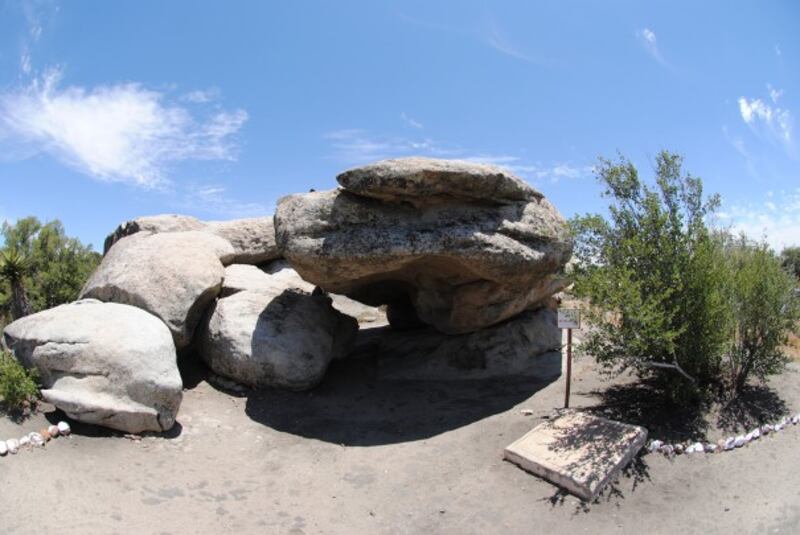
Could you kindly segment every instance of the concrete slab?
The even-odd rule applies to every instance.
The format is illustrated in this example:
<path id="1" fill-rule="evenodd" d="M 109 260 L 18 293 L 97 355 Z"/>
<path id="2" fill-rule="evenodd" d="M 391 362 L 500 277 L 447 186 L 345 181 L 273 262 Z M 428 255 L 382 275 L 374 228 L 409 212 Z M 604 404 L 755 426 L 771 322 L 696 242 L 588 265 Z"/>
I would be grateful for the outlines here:
<path id="1" fill-rule="evenodd" d="M 585 500 L 592 501 L 616 473 L 629 463 L 644 445 L 647 437 L 647 429 L 610 420 L 578 411 L 565 411 L 556 418 L 543 422 L 504 450 L 504 459 L 559 486 Z"/>

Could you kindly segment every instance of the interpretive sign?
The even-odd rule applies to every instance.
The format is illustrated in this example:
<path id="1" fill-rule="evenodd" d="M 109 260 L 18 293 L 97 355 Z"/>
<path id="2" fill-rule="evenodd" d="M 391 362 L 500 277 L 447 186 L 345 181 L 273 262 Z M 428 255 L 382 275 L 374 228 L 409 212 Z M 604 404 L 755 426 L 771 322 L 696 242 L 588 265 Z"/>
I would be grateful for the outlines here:
<path id="1" fill-rule="evenodd" d="M 558 312 L 557 324 L 559 329 L 580 329 L 580 309 L 559 309 Z"/>

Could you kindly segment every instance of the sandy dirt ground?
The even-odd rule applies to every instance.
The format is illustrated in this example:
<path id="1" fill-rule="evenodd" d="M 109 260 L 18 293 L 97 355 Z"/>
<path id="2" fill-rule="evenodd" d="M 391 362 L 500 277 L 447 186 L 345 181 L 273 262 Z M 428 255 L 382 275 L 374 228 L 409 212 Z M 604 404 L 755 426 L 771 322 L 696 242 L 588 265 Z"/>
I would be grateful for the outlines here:
<path id="1" fill-rule="evenodd" d="M 309 394 L 266 391 L 237 394 L 214 388 L 198 372 L 188 382 L 176 429 L 164 436 L 143 437 L 140 441 L 74 423 L 74 435 L 51 442 L 47 447 L 0 458 L 0 533 L 166 533 L 443 533 L 796 533 L 800 531 L 800 426 L 794 426 L 731 453 L 680 457 L 670 460 L 658 455 L 643 455 L 594 503 L 587 505 L 502 460 L 502 449 L 563 404 L 563 378 L 548 385 L 521 380 L 465 383 L 382 383 L 370 362 L 336 364 L 320 387 Z M 574 372 L 573 405 L 652 426 L 651 436 L 716 438 L 721 432 L 717 424 L 730 427 L 800 409 L 800 367 L 796 364 L 767 388 L 754 389 L 748 403 L 735 405 L 713 416 L 711 424 L 693 414 L 661 415 L 651 407 L 646 388 L 604 382 L 587 360 L 577 359 Z M 0 438 L 18 437 L 62 416 L 51 410 L 19 424 L 0 417 Z M 533 416 L 522 415 L 521 409 L 533 409 Z"/>

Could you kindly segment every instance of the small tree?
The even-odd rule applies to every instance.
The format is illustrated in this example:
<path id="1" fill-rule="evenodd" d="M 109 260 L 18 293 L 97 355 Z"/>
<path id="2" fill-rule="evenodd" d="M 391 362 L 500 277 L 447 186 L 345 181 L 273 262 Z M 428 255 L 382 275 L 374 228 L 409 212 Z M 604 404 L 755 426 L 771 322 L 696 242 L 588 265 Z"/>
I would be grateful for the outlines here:
<path id="1" fill-rule="evenodd" d="M 788 358 L 782 350 L 788 340 L 788 333 L 797 328 L 797 323 L 800 318 L 800 301 L 793 293 L 797 281 L 783 267 L 780 259 L 764 244 L 753 244 L 742 237 L 737 240 L 728 239 L 727 250 L 732 272 L 732 282 L 730 290 L 734 313 L 735 326 L 728 362 L 731 384 L 735 391 L 741 390 L 750 376 L 754 375 L 763 380 L 767 376 L 782 371 Z"/>
<path id="2" fill-rule="evenodd" d="M 0 279 L 7 281 L 10 288 L 10 310 L 12 318 L 15 320 L 32 313 L 32 309 L 30 304 L 25 286 L 25 279 L 31 270 L 29 261 L 15 249 L 11 249 L 0 252 Z"/>
<path id="3" fill-rule="evenodd" d="M 596 175 L 605 187 L 604 196 L 610 198 L 609 220 L 597 215 L 578 217 L 571 221 L 576 240 L 577 263 L 575 292 L 591 301 L 590 320 L 595 327 L 585 338 L 584 349 L 608 369 L 614 371 L 632 370 L 641 376 L 655 378 L 675 400 L 686 401 L 692 393 L 708 386 L 719 376 L 722 357 L 730 332 L 731 312 L 724 290 L 727 273 L 722 248 L 710 235 L 703 219 L 719 205 L 718 197 L 704 199 L 701 180 L 681 172 L 681 156 L 664 151 L 657 155 L 655 185 L 645 185 L 633 163 L 621 156 L 618 162 L 601 159 Z"/>
<path id="4" fill-rule="evenodd" d="M 2 252 L 16 256 L 25 260 L 25 268 L 21 273 L 21 278 L 17 278 L 17 288 L 23 288 L 32 311 L 42 310 L 76 299 L 83 285 L 99 262 L 101 256 L 75 238 L 67 236 L 61 222 L 56 220 L 43 224 L 35 217 L 28 217 L 19 220 L 13 224 L 4 223 L 2 227 L 2 234 L 5 241 Z M 6 293 L 3 305 L 9 309 L 13 308 L 15 295 L 19 296 L 20 292 L 11 291 Z M 5 277 L 11 286 L 11 277 Z M 19 317 L 12 311 L 12 317 Z"/>

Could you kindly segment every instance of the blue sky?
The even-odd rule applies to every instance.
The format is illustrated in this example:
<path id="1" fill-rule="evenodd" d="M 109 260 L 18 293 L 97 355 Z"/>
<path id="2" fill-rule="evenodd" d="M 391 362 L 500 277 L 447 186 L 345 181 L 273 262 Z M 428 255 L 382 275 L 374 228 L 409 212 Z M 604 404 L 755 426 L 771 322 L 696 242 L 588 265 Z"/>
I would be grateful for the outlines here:
<path id="1" fill-rule="evenodd" d="M 505 165 L 543 191 L 565 215 L 602 210 L 604 203 L 591 170 L 598 156 L 628 155 L 649 176 L 653 156 L 663 148 L 684 154 L 687 170 L 703 178 L 707 190 L 724 197 L 718 222 L 768 239 L 776 248 L 800 242 L 800 3 L 791 1 L 739 2 L 572 2 L 568 1 L 420 2 L 181 2 L 0 1 L 0 219 L 12 220 L 28 215 L 62 219 L 69 233 L 97 246 L 119 222 L 142 214 L 185 213 L 212 220 L 272 213 L 277 199 L 289 193 L 335 187 L 335 174 L 351 166 L 382 158 L 412 155 L 470 159 Z"/>

